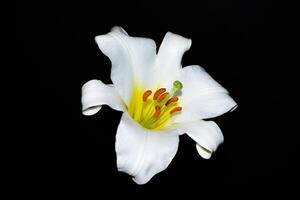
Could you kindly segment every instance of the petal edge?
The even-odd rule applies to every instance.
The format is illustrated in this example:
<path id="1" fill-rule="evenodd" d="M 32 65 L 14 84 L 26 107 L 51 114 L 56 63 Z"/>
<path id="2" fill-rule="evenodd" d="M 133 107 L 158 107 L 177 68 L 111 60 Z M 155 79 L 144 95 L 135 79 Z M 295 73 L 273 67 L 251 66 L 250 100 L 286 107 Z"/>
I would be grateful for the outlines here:
<path id="1" fill-rule="evenodd" d="M 82 104 L 82 113 L 87 116 L 95 114 L 99 111 L 104 104 L 108 105 L 112 108 L 119 111 L 124 111 L 124 104 L 112 85 L 106 85 L 99 80 L 90 80 L 82 86 L 82 96 L 81 100 Z"/>
<path id="2" fill-rule="evenodd" d="M 179 126 L 178 130 L 183 133 L 185 133 L 191 137 L 196 143 L 196 148 L 199 155 L 205 159 L 209 159 L 211 156 L 217 149 L 220 144 L 223 143 L 224 139 L 222 132 L 216 123 L 212 121 L 197 120 L 197 121 L 187 123 L 180 126 Z"/>

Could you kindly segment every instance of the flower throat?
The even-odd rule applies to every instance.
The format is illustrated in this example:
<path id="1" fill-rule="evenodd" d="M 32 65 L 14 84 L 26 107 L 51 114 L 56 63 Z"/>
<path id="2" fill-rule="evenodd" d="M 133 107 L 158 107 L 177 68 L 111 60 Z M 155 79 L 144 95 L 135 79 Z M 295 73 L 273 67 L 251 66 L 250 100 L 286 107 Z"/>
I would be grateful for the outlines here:
<path id="1" fill-rule="evenodd" d="M 165 88 L 161 88 L 157 89 L 154 93 L 150 90 L 144 90 L 138 87 L 138 84 L 136 84 L 133 90 L 133 94 L 128 108 L 128 112 L 130 116 L 142 126 L 148 129 L 153 129 L 158 130 L 164 128 L 170 118 L 176 114 L 180 113 L 182 109 L 179 105 L 179 98 L 175 95 L 184 87 L 180 81 L 174 81 L 172 89 L 168 92 Z"/>

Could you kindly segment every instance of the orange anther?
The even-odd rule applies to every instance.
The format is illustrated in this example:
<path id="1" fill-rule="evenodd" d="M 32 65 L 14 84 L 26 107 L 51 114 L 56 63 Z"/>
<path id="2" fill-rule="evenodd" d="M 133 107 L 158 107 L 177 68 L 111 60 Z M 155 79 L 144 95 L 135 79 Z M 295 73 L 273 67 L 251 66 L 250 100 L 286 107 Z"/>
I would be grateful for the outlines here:
<path id="1" fill-rule="evenodd" d="M 143 98 L 144 103 L 147 99 L 152 93 L 152 91 L 150 90 L 148 90 L 144 92 L 143 97 Z"/>
<path id="2" fill-rule="evenodd" d="M 170 111 L 170 115 L 171 114 L 175 112 L 181 111 L 182 109 L 183 108 L 179 106 L 174 108 Z"/>
<path id="3" fill-rule="evenodd" d="M 154 118 L 158 118 L 160 114 L 161 110 L 162 109 L 158 106 L 156 106 L 155 109 L 155 113 L 153 115 Z"/>
<path id="4" fill-rule="evenodd" d="M 178 101 L 178 97 L 171 97 L 173 98 L 169 99 L 165 105 L 167 106 L 174 102 L 177 102 Z"/>
<path id="5" fill-rule="evenodd" d="M 157 101 L 160 102 L 166 98 L 169 94 L 168 92 L 162 94 L 158 97 Z"/>
<path id="6" fill-rule="evenodd" d="M 157 99 L 160 95 L 166 91 L 166 89 L 165 88 L 161 88 L 159 89 L 154 93 L 153 100 L 157 100 Z"/>

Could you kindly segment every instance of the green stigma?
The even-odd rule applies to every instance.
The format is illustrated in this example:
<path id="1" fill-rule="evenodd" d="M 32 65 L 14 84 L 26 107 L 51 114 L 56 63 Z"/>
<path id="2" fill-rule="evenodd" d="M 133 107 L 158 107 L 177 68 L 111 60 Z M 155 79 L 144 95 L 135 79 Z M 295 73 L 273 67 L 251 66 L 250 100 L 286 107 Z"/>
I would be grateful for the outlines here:
<path id="1" fill-rule="evenodd" d="M 173 82 L 173 86 L 170 92 L 170 95 L 173 96 L 176 92 L 181 90 L 183 88 L 183 84 L 179 81 L 177 80 Z"/>
<path id="2" fill-rule="evenodd" d="M 183 88 L 183 84 L 179 81 L 177 80 L 173 82 L 173 86 L 178 90 L 181 90 Z"/>

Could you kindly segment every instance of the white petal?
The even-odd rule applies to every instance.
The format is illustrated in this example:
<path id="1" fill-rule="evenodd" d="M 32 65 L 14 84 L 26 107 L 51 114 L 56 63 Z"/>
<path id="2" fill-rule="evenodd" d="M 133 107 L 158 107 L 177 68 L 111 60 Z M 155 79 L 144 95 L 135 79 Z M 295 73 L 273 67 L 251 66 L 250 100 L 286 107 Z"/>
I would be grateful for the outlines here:
<path id="1" fill-rule="evenodd" d="M 208 121 L 198 120 L 193 122 L 189 122 L 178 127 L 178 129 L 180 132 L 188 134 L 196 143 L 197 150 L 201 157 L 208 159 L 210 158 L 212 153 L 216 151 L 217 147 L 222 143 L 223 143 L 224 139 L 223 135 L 220 129 L 216 123 L 212 121 Z"/>
<path id="2" fill-rule="evenodd" d="M 182 69 L 178 80 L 180 80 L 183 84 L 182 94 L 180 99 L 181 105 L 183 109 L 181 113 L 177 115 L 175 121 L 180 122 L 192 121 L 200 119 L 205 119 L 215 117 L 223 114 L 234 109 L 237 105 L 235 101 L 230 97 L 226 89 L 216 82 L 210 75 L 206 73 L 204 69 L 199 66 L 189 66 Z"/>
<path id="3" fill-rule="evenodd" d="M 158 52 L 157 58 L 156 75 L 160 78 L 158 79 L 171 85 L 174 80 L 175 82 L 174 78 L 177 74 L 181 68 L 181 63 L 182 57 L 185 52 L 190 49 L 192 41 L 179 35 L 168 32 L 165 36 L 162 42 Z"/>
<path id="4" fill-rule="evenodd" d="M 111 32 L 105 35 L 100 35 L 95 38 L 98 45 L 102 52 L 107 56 L 108 56 L 112 63 L 111 78 L 117 90 L 124 101 L 128 106 L 131 96 L 134 82 L 140 82 L 140 84 L 148 85 L 147 78 L 153 74 L 148 71 L 154 66 L 156 58 L 156 45 L 154 41 L 147 38 L 129 37 L 125 30 L 120 27 L 114 27 Z"/>
<path id="5" fill-rule="evenodd" d="M 116 110 L 123 111 L 124 109 L 124 104 L 115 89 L 112 85 L 107 85 L 103 84 L 100 80 L 91 80 L 84 84 L 82 88 L 82 111 L 84 115 L 92 115 L 96 113 L 100 110 L 102 105 L 105 104 L 109 105 L 112 108 Z"/>
<path id="6" fill-rule="evenodd" d="M 117 165 L 119 171 L 125 172 L 133 176 L 133 180 L 138 184 L 144 184 L 148 182 L 154 175 L 166 169 L 169 164 L 175 155 L 177 151 L 178 146 L 179 138 L 177 134 L 177 130 L 156 131 L 152 131 L 144 128 L 137 123 L 125 112 L 123 115 L 117 131 L 116 140 Z"/>

